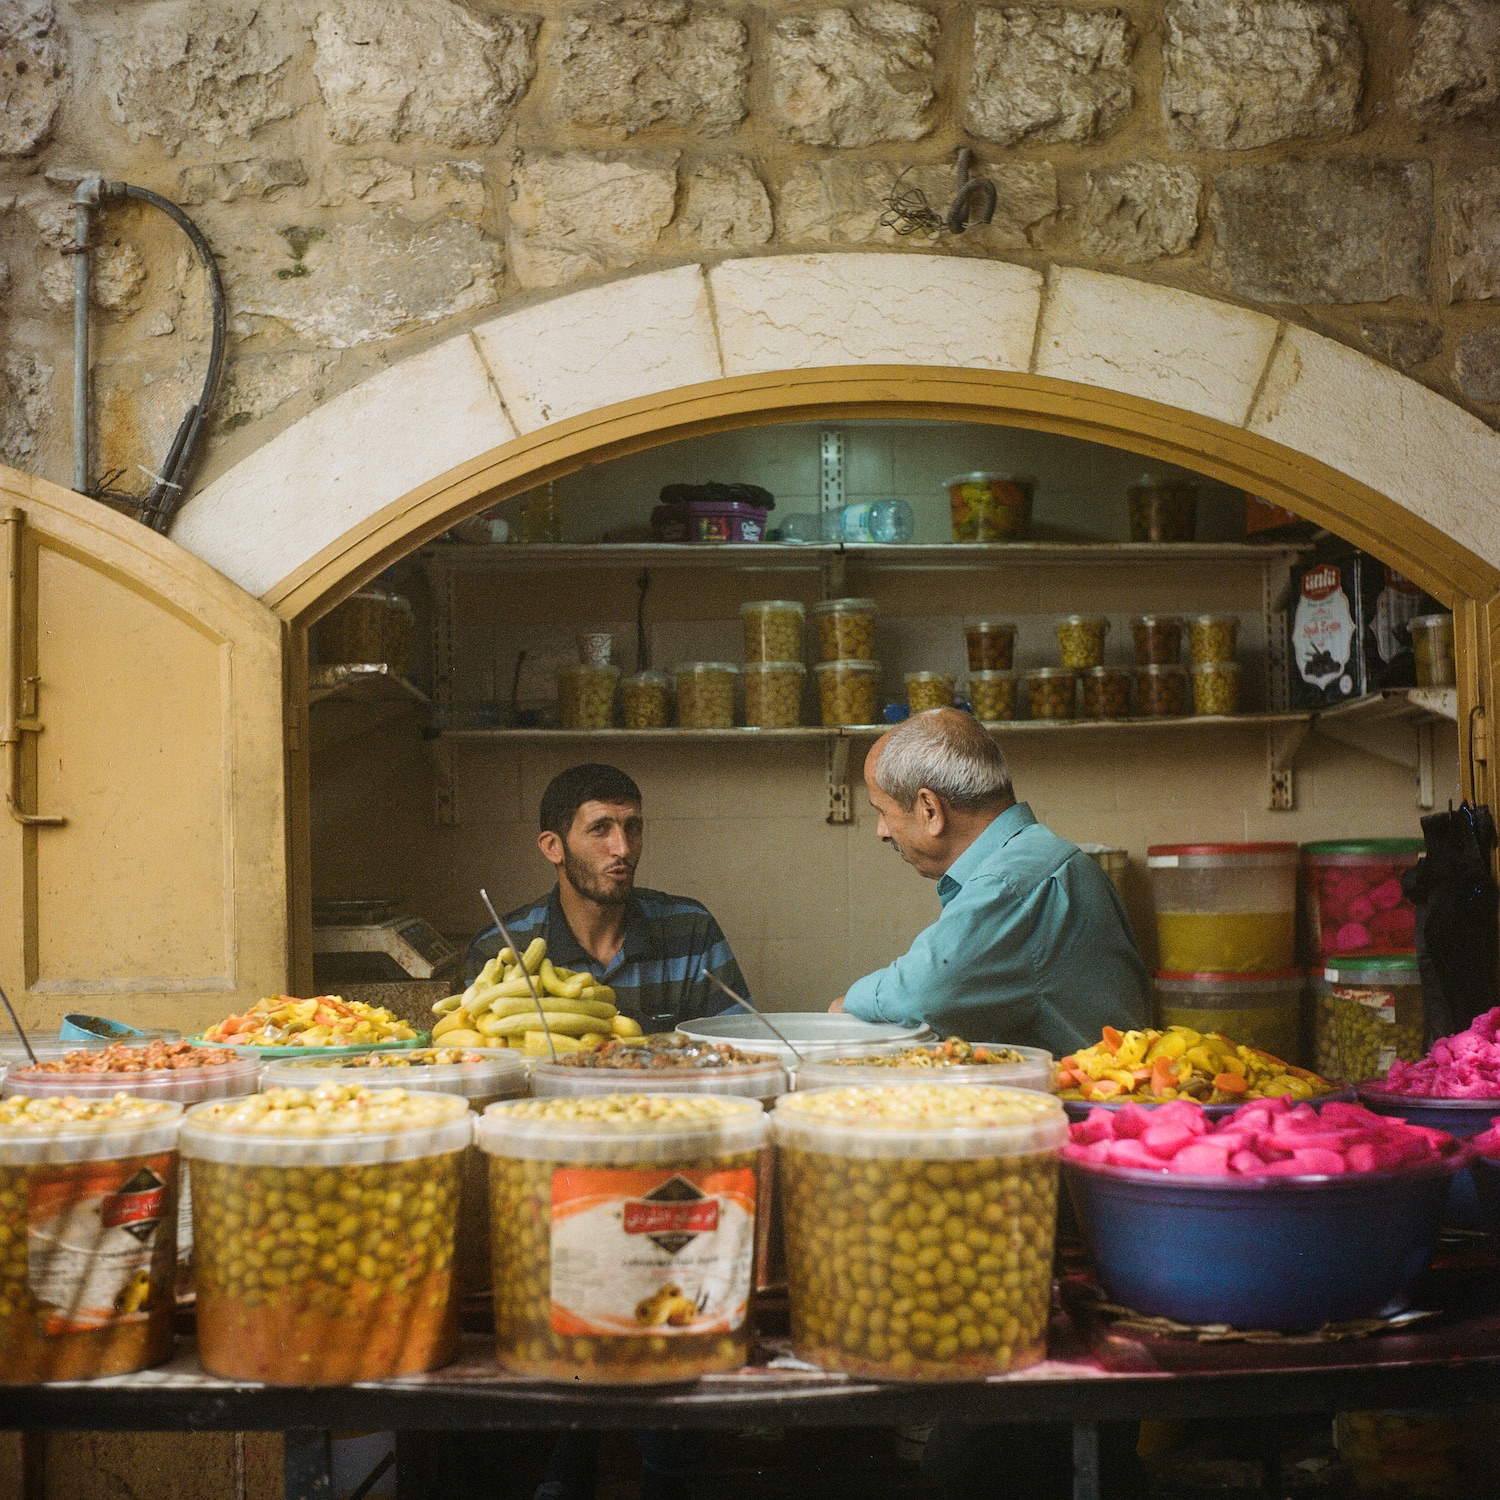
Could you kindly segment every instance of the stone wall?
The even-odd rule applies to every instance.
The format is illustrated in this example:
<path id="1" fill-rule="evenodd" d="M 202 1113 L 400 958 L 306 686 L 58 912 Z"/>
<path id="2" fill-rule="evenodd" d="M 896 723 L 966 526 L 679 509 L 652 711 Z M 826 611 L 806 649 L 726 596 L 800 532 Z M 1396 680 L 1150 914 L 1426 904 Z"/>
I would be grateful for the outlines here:
<path id="1" fill-rule="evenodd" d="M 847 5 L 704 0 L 541 0 L 523 7 L 477 0 L 0 0 L 0 460 L 67 482 L 71 342 L 70 173 L 93 169 L 184 203 L 216 247 L 231 303 L 229 364 L 201 483 L 328 397 L 492 311 L 629 269 L 802 249 L 929 249 L 932 254 L 1096 266 L 1275 312 L 1367 351 L 1500 424 L 1500 156 L 1500 7 L 1488 0 L 1125 0 L 1115 5 L 972 4 L 969 0 L 863 0 Z M 136 489 L 196 390 L 207 342 L 202 280 L 166 220 L 133 205 L 104 213 L 94 260 L 99 470 Z M 945 208 L 962 144 L 999 189 L 993 224 L 960 237 L 902 238 L 880 221 L 896 180 Z"/>

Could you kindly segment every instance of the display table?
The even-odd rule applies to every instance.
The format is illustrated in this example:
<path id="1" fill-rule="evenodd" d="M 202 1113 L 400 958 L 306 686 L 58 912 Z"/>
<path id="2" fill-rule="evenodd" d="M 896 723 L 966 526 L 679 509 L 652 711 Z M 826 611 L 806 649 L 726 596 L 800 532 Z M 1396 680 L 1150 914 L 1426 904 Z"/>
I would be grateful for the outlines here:
<path id="1" fill-rule="evenodd" d="M 968 1422 L 1068 1422 L 1075 1428 L 1075 1500 L 1098 1497 L 1096 1425 L 1100 1420 L 1205 1417 L 1408 1406 L 1441 1407 L 1500 1400 L 1500 1308 L 1470 1305 L 1403 1333 L 1324 1344 L 1199 1344 L 1124 1336 L 1100 1321 L 1055 1317 L 1049 1360 L 1011 1376 L 955 1385 L 883 1384 L 789 1367 L 786 1340 L 767 1340 L 748 1369 L 679 1387 L 639 1389 L 551 1386 L 508 1376 L 493 1367 L 489 1338 L 466 1333 L 457 1361 L 430 1375 L 341 1387 L 287 1388 L 228 1381 L 204 1374 L 186 1338 L 173 1362 L 153 1371 L 94 1382 L 5 1388 L 6 1427 L 27 1430 L 284 1430 L 286 1500 L 330 1500 L 330 1431 L 343 1428 L 418 1433 L 441 1430 L 789 1426 L 886 1426 L 955 1418 Z M 403 1475 L 401 1495 L 423 1496 L 419 1474 Z"/>

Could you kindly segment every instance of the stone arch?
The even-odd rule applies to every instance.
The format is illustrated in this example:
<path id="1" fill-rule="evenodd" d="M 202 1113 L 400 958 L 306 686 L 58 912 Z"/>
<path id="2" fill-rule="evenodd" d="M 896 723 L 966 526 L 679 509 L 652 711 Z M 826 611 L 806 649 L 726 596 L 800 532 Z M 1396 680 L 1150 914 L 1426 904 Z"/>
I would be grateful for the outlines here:
<path id="1" fill-rule="evenodd" d="M 505 313 L 393 366 L 303 418 L 192 497 L 172 535 L 294 623 L 307 624 L 389 562 L 491 500 L 606 457 L 710 429 L 756 422 L 913 411 L 1066 431 L 1174 460 L 1252 487 L 1403 564 L 1443 598 L 1489 600 L 1500 584 L 1500 436 L 1448 400 L 1373 360 L 1293 323 L 1190 293 L 1101 272 L 1055 266 L 1046 274 L 1008 263 L 903 253 L 766 256 L 629 276 Z"/>

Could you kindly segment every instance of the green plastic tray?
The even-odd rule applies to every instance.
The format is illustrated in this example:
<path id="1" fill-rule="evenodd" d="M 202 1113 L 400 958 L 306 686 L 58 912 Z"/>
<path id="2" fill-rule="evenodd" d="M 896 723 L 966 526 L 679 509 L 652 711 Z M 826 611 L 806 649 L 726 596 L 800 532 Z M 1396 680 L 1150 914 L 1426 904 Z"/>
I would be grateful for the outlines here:
<path id="1" fill-rule="evenodd" d="M 222 1047 L 234 1051 L 237 1055 L 267 1061 L 306 1057 L 337 1057 L 357 1055 L 373 1051 L 404 1050 L 428 1045 L 429 1033 L 421 1033 L 416 1038 L 384 1043 L 350 1045 L 346 1046 L 268 1046 L 210 1041 L 199 1035 L 188 1039 L 195 1045 Z"/>

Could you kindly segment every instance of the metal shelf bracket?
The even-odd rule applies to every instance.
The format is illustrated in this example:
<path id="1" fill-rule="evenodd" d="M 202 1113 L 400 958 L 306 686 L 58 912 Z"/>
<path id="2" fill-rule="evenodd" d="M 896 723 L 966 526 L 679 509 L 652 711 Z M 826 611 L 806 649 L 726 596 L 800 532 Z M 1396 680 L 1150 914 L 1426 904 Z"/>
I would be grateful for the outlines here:
<path id="1" fill-rule="evenodd" d="M 1274 811 L 1295 811 L 1294 760 L 1311 730 L 1311 720 L 1267 730 L 1268 794 L 1268 809 Z"/>
<path id="2" fill-rule="evenodd" d="M 845 825 L 853 822 L 852 794 L 848 779 L 849 738 L 842 733 L 827 741 L 825 753 L 827 777 L 827 822 L 832 825 Z"/>

